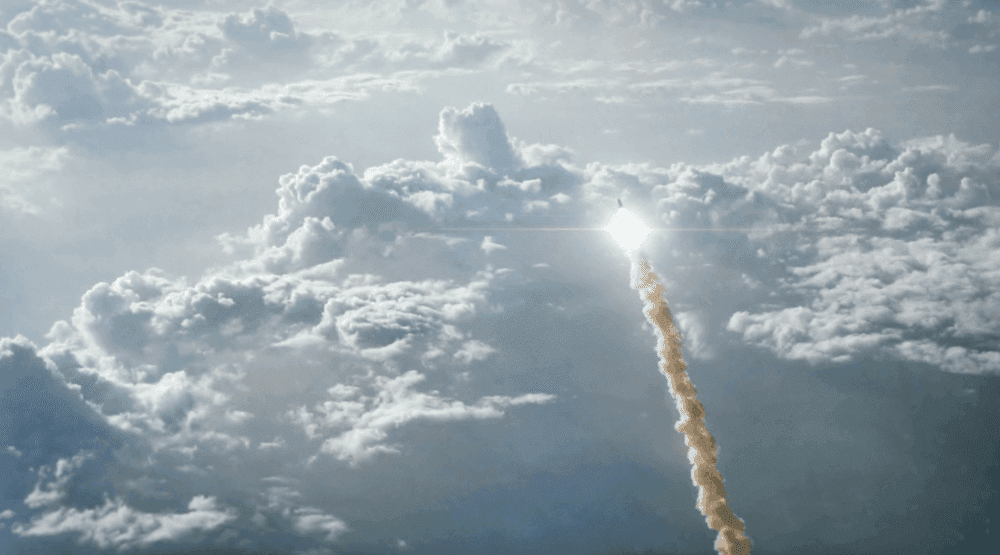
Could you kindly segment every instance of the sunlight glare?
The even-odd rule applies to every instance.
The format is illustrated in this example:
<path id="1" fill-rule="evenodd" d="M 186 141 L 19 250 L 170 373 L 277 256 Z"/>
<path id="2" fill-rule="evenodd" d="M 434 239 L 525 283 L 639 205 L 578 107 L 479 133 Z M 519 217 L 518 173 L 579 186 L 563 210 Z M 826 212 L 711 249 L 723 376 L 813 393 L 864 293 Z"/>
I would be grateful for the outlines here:
<path id="1" fill-rule="evenodd" d="M 610 222 L 604 229 L 609 232 L 614 240 L 629 254 L 638 248 L 652 230 L 634 214 L 624 208 L 620 208 L 612 218 Z"/>

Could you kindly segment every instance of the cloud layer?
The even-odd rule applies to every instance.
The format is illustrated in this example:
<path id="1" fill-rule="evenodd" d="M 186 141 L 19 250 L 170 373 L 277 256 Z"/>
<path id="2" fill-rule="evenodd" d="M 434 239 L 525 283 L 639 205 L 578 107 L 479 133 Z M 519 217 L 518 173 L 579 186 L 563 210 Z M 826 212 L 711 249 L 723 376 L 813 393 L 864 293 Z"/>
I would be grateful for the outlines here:
<path id="1" fill-rule="evenodd" d="M 655 344 L 627 280 L 628 266 L 603 228 L 621 199 L 655 229 L 644 254 L 658 270 L 715 438 L 733 504 L 763 549 L 805 551 L 856 540 L 862 551 L 910 538 L 927 553 L 982 528 L 977 511 L 989 513 L 990 406 L 1000 359 L 996 78 L 1000 17 L 990 1 L 888 0 L 857 2 L 650 0 L 537 2 L 426 0 L 338 3 L 177 0 L 161 7 L 137 1 L 41 0 L 8 2 L 0 9 L 0 269 L 0 336 L 0 355 L 0 553 L 239 552 L 327 555 L 337 552 L 535 551 L 700 551 L 711 542 L 694 509 L 683 445 L 666 425 L 677 417 L 656 371 Z"/>
<path id="2" fill-rule="evenodd" d="M 531 251 L 557 260 L 559 249 L 529 251 L 538 234 L 516 235 L 502 229 L 550 225 L 597 228 L 612 212 L 618 197 L 661 230 L 647 243 L 647 255 L 670 272 L 663 279 L 692 356 L 708 360 L 727 345 L 756 345 L 782 358 L 839 365 L 870 356 L 930 364 L 951 372 L 984 374 L 1000 372 L 996 309 L 998 164 L 993 148 L 938 135 L 892 145 L 876 129 L 829 134 L 812 153 L 785 144 L 755 159 L 744 157 L 716 165 L 575 165 L 571 151 L 554 145 L 529 145 L 510 136 L 494 107 L 477 102 L 464 109 L 446 108 L 439 114 L 438 161 L 398 160 L 361 172 L 332 156 L 279 178 L 277 210 L 243 233 L 224 233 L 218 240 L 239 259 L 190 281 L 155 270 L 132 272 L 89 289 L 70 320 L 54 324 L 43 349 L 22 340 L 5 340 L 3 360 L 18 372 L 46 376 L 82 422 L 90 422 L 87 436 L 105 438 L 105 444 L 77 445 L 38 471 L 33 487 L 25 484 L 9 530 L 21 538 L 68 536 L 93 547 L 131 549 L 192 537 L 255 546 L 252 530 L 279 532 L 316 545 L 341 541 L 360 526 L 337 510 L 333 494 L 318 496 L 300 485 L 320 469 L 357 470 L 426 451 L 414 440 L 432 425 L 485 424 L 558 402 L 567 383 L 542 374 L 524 383 L 552 383 L 553 389 L 506 386 L 502 393 L 489 386 L 488 371 L 500 373 L 512 353 L 490 343 L 486 324 L 527 325 L 525 313 L 505 315 L 519 295 L 529 297 L 550 267 L 524 258 Z M 39 447 L 11 431 L 9 452 L 39 458 Z M 612 261 L 620 256 L 610 244 L 580 242 L 577 247 Z M 93 456 L 122 469 L 121 477 L 103 484 Z M 596 282 L 601 264 L 590 263 L 575 280 Z M 451 231 L 447 228 L 483 227 L 483 240 Z M 564 277 L 574 273 L 570 262 L 555 265 Z M 566 310 L 549 302 L 542 314 Z M 220 477 L 233 467 L 233 483 Z"/>
<path id="3" fill-rule="evenodd" d="M 506 172 L 523 169 L 494 109 L 480 103 L 465 111 L 443 111 L 439 139 L 445 162 L 395 164 L 376 174 L 379 186 L 355 174 L 350 166 L 332 158 L 280 178 L 278 211 L 240 236 L 224 235 L 222 243 L 247 255 L 242 261 L 215 269 L 192 283 L 154 270 L 127 273 L 112 282 L 95 285 L 83 297 L 71 320 L 54 324 L 44 350 L 18 342 L 82 398 L 74 410 L 104 422 L 105 434 L 126 434 L 132 447 L 128 455 L 114 451 L 117 464 L 129 466 L 145 454 L 175 461 L 150 474 L 133 466 L 113 489 L 133 492 L 135 505 L 119 495 L 89 507 L 66 492 L 71 475 L 97 451 L 78 451 L 42 473 L 23 503 L 36 514 L 11 526 L 12 533 L 24 538 L 76 534 L 80 542 L 100 548 L 139 548 L 215 530 L 238 519 L 238 512 L 215 501 L 226 490 L 193 494 L 186 510 L 148 512 L 140 507 L 157 498 L 162 487 L 184 476 L 211 476 L 226 457 L 237 456 L 261 467 L 248 471 L 251 479 L 265 479 L 260 472 L 278 459 L 301 473 L 323 456 L 355 466 L 370 462 L 377 454 L 401 455 L 398 430 L 414 422 L 446 422 L 503 418 L 508 410 L 551 402 L 557 396 L 541 392 L 475 396 L 467 400 L 423 387 L 428 378 L 469 380 L 469 373 L 496 350 L 462 329 L 478 314 L 503 309 L 489 304 L 490 289 L 511 270 L 483 269 L 462 283 L 449 279 L 388 280 L 383 276 L 358 271 L 369 260 L 385 260 L 396 248 L 412 256 L 439 256 L 457 248 L 477 256 L 479 244 L 436 240 L 436 236 L 399 230 L 442 219 L 437 207 L 420 193 L 475 195 L 483 218 L 498 218 L 498 207 L 517 211 L 525 197 L 542 192 L 542 177 L 514 182 Z M 260 506 L 255 514 L 278 511 L 288 532 L 330 543 L 350 528 L 342 519 L 314 506 L 283 502 Z M 534 166 L 532 176 L 566 175 L 560 167 Z M 416 185 L 393 171 L 413 172 L 427 180 Z M 229 502 L 253 508 L 254 497 L 236 497 Z M 292 462 L 302 448 L 312 450 L 306 461 Z M 15 450 L 30 446 L 12 437 Z M 328 385 L 316 391 L 306 383 Z"/>
<path id="4" fill-rule="evenodd" d="M 361 37 L 342 37 L 331 31 L 301 32 L 286 12 L 273 6 L 236 13 L 193 12 L 127 1 L 111 7 L 83 0 L 47 0 L 13 16 L 0 34 L 0 46 L 5 52 L 0 60 L 0 118 L 21 127 L 37 125 L 57 130 L 201 123 L 239 118 L 259 118 L 277 111 L 306 106 L 330 106 L 341 101 L 367 98 L 373 91 L 414 90 L 421 79 L 451 72 L 473 71 L 488 64 L 503 64 L 516 57 L 502 56 L 513 44 L 474 34 L 446 32 L 435 38 L 379 41 Z"/>

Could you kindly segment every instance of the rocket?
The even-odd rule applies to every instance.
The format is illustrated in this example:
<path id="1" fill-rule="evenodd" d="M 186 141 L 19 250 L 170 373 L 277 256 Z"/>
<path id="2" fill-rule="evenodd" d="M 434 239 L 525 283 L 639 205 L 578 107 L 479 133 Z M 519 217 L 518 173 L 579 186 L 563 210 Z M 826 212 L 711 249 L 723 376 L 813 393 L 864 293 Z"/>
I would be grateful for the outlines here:
<path id="1" fill-rule="evenodd" d="M 620 198 L 617 199 L 618 205 L 621 209 L 623 206 L 621 201 Z"/>

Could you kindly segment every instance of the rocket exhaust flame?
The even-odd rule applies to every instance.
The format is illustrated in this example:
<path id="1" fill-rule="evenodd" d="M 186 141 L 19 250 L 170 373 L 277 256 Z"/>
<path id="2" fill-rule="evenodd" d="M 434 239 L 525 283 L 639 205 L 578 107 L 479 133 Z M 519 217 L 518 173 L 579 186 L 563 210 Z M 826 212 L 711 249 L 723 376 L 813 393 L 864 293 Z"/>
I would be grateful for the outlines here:
<path id="1" fill-rule="evenodd" d="M 676 430 L 683 434 L 685 444 L 689 447 L 688 458 L 692 465 L 692 480 L 699 490 L 697 505 L 710 528 L 718 532 L 715 547 L 719 555 L 749 555 L 752 543 L 744 534 L 745 524 L 728 507 L 722 476 L 717 469 L 717 449 L 716 442 L 706 427 L 704 406 L 696 399 L 696 391 L 686 372 L 686 365 L 683 359 L 680 336 L 663 295 L 664 289 L 646 261 L 632 256 L 631 284 L 645 294 L 647 318 L 658 331 L 658 341 L 661 369 L 667 378 L 670 392 L 681 416 L 675 426 Z"/>

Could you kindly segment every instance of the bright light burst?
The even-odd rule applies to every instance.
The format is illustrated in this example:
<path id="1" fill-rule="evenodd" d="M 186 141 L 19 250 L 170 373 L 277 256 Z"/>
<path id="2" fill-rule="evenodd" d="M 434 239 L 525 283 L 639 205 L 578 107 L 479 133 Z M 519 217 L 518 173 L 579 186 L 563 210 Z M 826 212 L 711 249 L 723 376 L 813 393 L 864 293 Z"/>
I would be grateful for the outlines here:
<path id="1" fill-rule="evenodd" d="M 604 229 L 610 233 L 615 241 L 629 254 L 638 248 L 652 230 L 634 214 L 624 208 L 620 208 L 612 218 L 610 222 Z"/>

